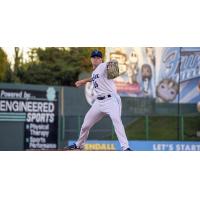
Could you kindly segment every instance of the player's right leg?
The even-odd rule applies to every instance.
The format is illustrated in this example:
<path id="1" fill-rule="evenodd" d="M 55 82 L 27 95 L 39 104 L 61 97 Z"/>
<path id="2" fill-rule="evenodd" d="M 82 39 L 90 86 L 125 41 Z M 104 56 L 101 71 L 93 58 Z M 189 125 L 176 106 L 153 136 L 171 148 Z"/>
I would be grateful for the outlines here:
<path id="1" fill-rule="evenodd" d="M 95 124 L 102 119 L 105 114 L 100 111 L 99 106 L 97 102 L 95 102 L 87 113 L 84 119 L 84 121 L 82 125 L 79 137 L 77 141 L 77 142 L 72 145 L 66 148 L 69 150 L 83 149 L 89 135 L 89 132 L 90 130 L 94 125 Z"/>
<path id="2" fill-rule="evenodd" d="M 123 124 L 122 125 L 121 114 L 121 100 L 119 96 L 117 95 L 113 97 L 113 100 L 108 101 L 107 109 L 105 109 L 105 111 L 110 117 L 113 123 L 114 129 L 121 146 L 122 150 L 132 150 L 129 147 L 128 141 Z"/>

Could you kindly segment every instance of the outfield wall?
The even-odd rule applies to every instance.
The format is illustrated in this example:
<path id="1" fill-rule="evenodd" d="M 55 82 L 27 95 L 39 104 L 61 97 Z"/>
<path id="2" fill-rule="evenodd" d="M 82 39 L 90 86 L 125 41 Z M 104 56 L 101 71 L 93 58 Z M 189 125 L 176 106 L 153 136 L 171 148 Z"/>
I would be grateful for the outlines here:
<path id="1" fill-rule="evenodd" d="M 69 139 L 70 140 L 77 139 L 84 117 L 90 106 L 85 97 L 85 88 L 65 87 L 61 87 L 42 85 L 20 84 L 14 84 L 0 83 L 0 90 L 0 150 L 9 150 L 50 149 L 48 148 L 55 149 L 63 147 Z M 148 116 L 173 116 L 175 117 L 183 115 L 194 116 L 200 116 L 197 111 L 196 104 L 158 104 L 151 98 L 122 97 L 122 119 L 125 126 L 126 126 L 141 117 L 148 121 Z M 103 140 L 106 138 L 113 139 L 114 132 L 111 120 L 107 117 L 97 124 L 91 129 L 90 139 L 94 140 L 97 139 Z M 144 128 L 148 135 L 148 124 L 145 120 Z M 26 108 L 16 107 L 17 104 L 28 106 Z M 40 109 L 43 104 L 43 110 Z"/>

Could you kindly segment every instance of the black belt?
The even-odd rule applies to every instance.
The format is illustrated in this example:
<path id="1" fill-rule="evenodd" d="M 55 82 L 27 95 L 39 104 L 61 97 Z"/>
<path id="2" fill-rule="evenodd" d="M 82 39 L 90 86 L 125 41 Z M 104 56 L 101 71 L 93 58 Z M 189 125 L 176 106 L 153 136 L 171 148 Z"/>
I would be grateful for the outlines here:
<path id="1" fill-rule="evenodd" d="M 106 95 L 108 96 L 97 97 L 98 100 L 103 100 L 108 97 L 109 98 L 112 96 L 110 95 Z"/>

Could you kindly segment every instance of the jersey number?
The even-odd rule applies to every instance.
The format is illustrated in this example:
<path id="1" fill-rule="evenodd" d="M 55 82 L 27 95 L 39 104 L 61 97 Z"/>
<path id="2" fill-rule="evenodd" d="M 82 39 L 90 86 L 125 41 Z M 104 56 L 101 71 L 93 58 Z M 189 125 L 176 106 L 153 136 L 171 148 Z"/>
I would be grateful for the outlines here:
<path id="1" fill-rule="evenodd" d="M 94 88 L 97 88 L 98 86 L 97 82 L 94 81 Z"/>

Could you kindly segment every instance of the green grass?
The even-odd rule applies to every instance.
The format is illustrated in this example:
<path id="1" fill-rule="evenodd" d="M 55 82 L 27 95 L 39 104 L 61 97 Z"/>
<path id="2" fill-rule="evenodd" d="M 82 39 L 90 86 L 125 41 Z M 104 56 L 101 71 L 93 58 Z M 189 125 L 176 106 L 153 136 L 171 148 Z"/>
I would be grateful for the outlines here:
<path id="1" fill-rule="evenodd" d="M 144 140 L 148 138 L 150 140 L 177 140 L 182 139 L 181 134 L 179 136 L 178 131 L 182 132 L 181 131 L 180 129 L 179 131 L 177 127 L 182 123 L 178 123 L 178 118 L 176 117 L 163 117 L 157 116 L 155 117 L 149 117 L 149 133 L 150 134 L 146 135 L 145 126 L 145 118 L 143 117 L 138 118 L 138 120 L 131 124 L 126 127 L 126 133 L 129 140 Z M 200 139 L 199 137 L 196 137 L 196 132 L 200 130 L 200 117 L 198 116 L 196 117 L 184 117 L 184 131 L 183 140 L 191 141 L 199 141 Z"/>

